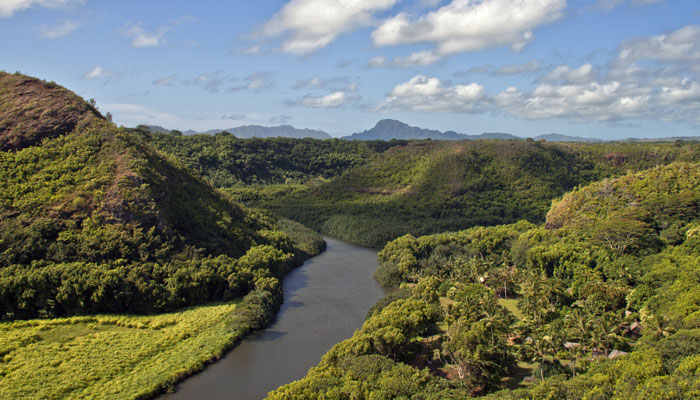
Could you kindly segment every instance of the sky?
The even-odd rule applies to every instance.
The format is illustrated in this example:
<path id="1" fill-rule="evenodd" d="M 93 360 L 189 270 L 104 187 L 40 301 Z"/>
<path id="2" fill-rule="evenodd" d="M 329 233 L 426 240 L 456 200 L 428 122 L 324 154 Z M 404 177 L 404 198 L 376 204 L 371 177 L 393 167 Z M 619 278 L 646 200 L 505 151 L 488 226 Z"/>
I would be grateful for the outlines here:
<path id="1" fill-rule="evenodd" d="M 528 137 L 551 133 L 607 139 L 641 138 L 700 135 L 700 0 L 293 0 L 289 1 L 79 0 L 0 0 L 0 70 L 17 71 L 61 84 L 87 99 L 94 98 L 103 113 L 110 112 L 118 125 L 156 124 L 171 129 L 200 131 L 250 125 L 283 125 L 323 130 L 336 137 L 370 129 L 379 119 L 392 118 L 419 127 L 471 134 L 502 132 Z"/>

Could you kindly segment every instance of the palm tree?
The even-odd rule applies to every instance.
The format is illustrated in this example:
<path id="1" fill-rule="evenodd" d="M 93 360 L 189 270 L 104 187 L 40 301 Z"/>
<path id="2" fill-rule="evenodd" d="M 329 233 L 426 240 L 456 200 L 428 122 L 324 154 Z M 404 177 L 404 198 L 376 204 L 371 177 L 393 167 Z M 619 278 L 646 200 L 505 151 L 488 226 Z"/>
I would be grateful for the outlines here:
<path id="1" fill-rule="evenodd" d="M 503 267 L 502 275 L 503 273 L 504 295 L 505 299 L 508 299 L 508 284 L 514 283 L 517 271 L 516 267 L 512 266 L 507 266 L 507 265 Z"/>
<path id="2" fill-rule="evenodd" d="M 584 354 L 586 350 L 586 341 L 587 343 L 590 327 L 590 316 L 581 309 L 574 309 L 573 311 L 566 315 L 566 321 L 574 339 L 578 340 Z"/>
<path id="3" fill-rule="evenodd" d="M 579 358 L 585 354 L 585 350 L 581 344 L 577 343 L 572 343 L 572 345 L 567 347 L 569 354 L 572 358 L 573 362 L 572 367 L 572 378 L 576 378 L 576 365 Z"/>
<path id="4" fill-rule="evenodd" d="M 480 320 L 484 322 L 487 329 L 489 329 L 491 333 L 491 346 L 495 345 L 495 335 L 496 331 L 501 332 L 505 331 L 512 322 L 511 318 L 508 313 L 497 304 L 492 297 L 491 301 L 484 301 L 481 306 L 482 316 Z"/>
<path id="5" fill-rule="evenodd" d="M 565 327 L 564 323 L 561 319 L 557 319 L 550 323 L 547 328 L 547 331 L 549 339 L 548 343 L 550 347 L 549 346 L 549 351 L 552 357 L 553 362 L 558 351 L 564 348 L 564 344 L 567 336 Z"/>
<path id="6" fill-rule="evenodd" d="M 549 304 L 548 298 L 544 294 L 542 288 L 542 278 L 535 270 L 526 270 L 521 276 L 520 283 L 522 299 L 521 309 L 531 320 L 536 326 L 540 326 L 544 318 L 544 314 Z"/>
<path id="7" fill-rule="evenodd" d="M 607 313 L 599 317 L 593 319 L 593 328 L 591 332 L 591 342 L 594 347 L 606 356 L 608 355 L 608 351 L 613 344 L 622 338 L 618 335 L 622 325 L 619 316 L 613 313 Z"/>
<path id="8" fill-rule="evenodd" d="M 645 322 L 644 326 L 644 330 L 648 329 L 652 333 L 654 338 L 659 339 L 670 336 L 675 330 L 670 324 L 670 320 L 661 315 L 654 315 Z"/>
<path id="9" fill-rule="evenodd" d="M 540 370 L 541 380 L 544 380 L 544 361 L 550 347 L 549 341 L 549 337 L 545 335 L 542 335 L 534 333 L 530 336 L 530 340 L 526 341 L 524 345 L 525 354 L 534 362 L 538 362 L 540 366 Z"/>

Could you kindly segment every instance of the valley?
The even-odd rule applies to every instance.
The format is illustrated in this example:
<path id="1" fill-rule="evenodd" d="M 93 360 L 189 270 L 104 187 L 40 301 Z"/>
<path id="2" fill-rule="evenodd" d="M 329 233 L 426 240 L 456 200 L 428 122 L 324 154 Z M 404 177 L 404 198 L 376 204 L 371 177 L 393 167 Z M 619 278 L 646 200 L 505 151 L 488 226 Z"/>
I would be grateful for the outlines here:
<path id="1" fill-rule="evenodd" d="M 353 140 L 297 138 L 239 138 L 228 132 L 193 135 L 114 126 L 89 102 L 50 81 L 2 72 L 0 82 L 0 396 L 11 398 L 152 398 L 171 391 L 162 398 L 226 398 L 240 388 L 240 399 L 453 399 L 481 396 L 491 399 L 583 398 L 698 398 L 700 326 L 700 234 L 700 145 L 696 141 L 573 143 L 500 139 L 458 140 Z"/>

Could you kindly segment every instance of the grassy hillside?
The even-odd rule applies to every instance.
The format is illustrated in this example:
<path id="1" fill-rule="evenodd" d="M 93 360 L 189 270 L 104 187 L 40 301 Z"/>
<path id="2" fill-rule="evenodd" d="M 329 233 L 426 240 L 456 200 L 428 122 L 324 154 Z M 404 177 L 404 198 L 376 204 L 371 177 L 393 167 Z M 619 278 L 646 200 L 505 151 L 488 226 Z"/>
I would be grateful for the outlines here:
<path id="1" fill-rule="evenodd" d="M 219 304 L 198 307 L 178 312 L 151 316 L 121 316 L 105 315 L 0 323 L 0 353 L 5 358 L 0 370 L 0 397 L 8 399 L 56 399 L 61 398 L 84 399 L 126 399 L 143 398 L 170 388 L 180 379 L 199 369 L 245 335 L 251 328 L 241 305 L 233 304 Z"/>
<path id="2" fill-rule="evenodd" d="M 41 127 L 54 126 L 58 130 L 43 133 L 42 145 L 30 146 L 23 135 L 27 121 L 10 117 L 0 120 L 5 143 L 24 143 L 0 154 L 0 318 L 9 319 L 59 316 L 101 312 L 158 312 L 209 301 L 231 299 L 241 296 L 256 287 L 256 282 L 280 278 L 286 270 L 299 261 L 300 250 L 287 235 L 277 229 L 275 220 L 260 211 L 245 209 L 229 200 L 200 178 L 154 151 L 138 137 L 99 118 L 86 117 L 88 122 L 76 124 L 71 132 L 64 132 L 62 122 L 73 117 L 72 109 L 91 109 L 89 105 L 67 90 L 21 75 L 3 75 L 0 85 L 4 94 L 3 109 L 14 110 L 27 101 L 24 95 L 7 95 L 18 90 L 17 81 L 23 82 L 19 87 L 42 86 L 44 91 L 36 95 L 31 112 L 41 113 Z M 74 102 L 66 115 L 64 107 L 50 108 L 54 105 Z"/>
<path id="3" fill-rule="evenodd" d="M 632 399 L 683 399 L 700 397 L 700 198 L 700 163 L 675 163 L 604 180 L 569 192 L 551 206 L 546 223 L 538 226 L 527 222 L 419 237 L 406 235 L 387 244 L 381 253 L 377 276 L 382 281 L 411 288 L 410 297 L 400 296 L 385 302 L 371 314 L 362 329 L 351 338 L 335 346 L 305 378 L 270 393 L 270 399 L 372 399 L 376 398 L 455 399 L 491 393 L 488 399 Z"/>
<path id="4" fill-rule="evenodd" d="M 19 74 L 9 74 L 0 70 L 0 150 L 19 149 L 40 143 L 43 139 L 55 137 L 72 132 L 78 127 L 84 127 L 96 120 L 104 119 L 97 110 L 74 93 L 53 83 L 39 80 Z"/>
<path id="5" fill-rule="evenodd" d="M 415 142 L 389 149 L 374 161 L 350 170 L 332 181 L 302 192 L 298 191 L 261 203 L 285 216 L 296 220 L 319 231 L 371 247 L 381 247 L 384 243 L 405 233 L 422 234 L 461 229 L 472 226 L 509 223 L 524 219 L 534 222 L 542 222 L 553 198 L 573 188 L 605 177 L 618 176 L 630 170 L 635 171 L 676 161 L 700 161 L 700 147 L 697 143 L 685 144 L 564 144 L 516 141 L 482 141 L 440 142 Z"/>

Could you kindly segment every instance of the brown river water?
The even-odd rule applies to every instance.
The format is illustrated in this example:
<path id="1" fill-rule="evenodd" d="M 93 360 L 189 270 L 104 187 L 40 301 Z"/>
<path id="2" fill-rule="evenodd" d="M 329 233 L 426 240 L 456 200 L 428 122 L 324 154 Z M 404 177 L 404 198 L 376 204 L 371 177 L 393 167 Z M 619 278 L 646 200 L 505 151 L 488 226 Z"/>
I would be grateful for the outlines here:
<path id="1" fill-rule="evenodd" d="M 335 344 L 351 336 L 355 330 L 361 327 L 367 312 L 387 292 L 372 277 L 378 264 L 376 251 L 334 239 L 325 237 L 328 246 L 324 253 L 307 261 L 304 265 L 290 272 L 284 280 L 284 303 L 274 323 L 267 329 L 251 334 L 223 358 L 177 386 L 175 393 L 161 396 L 159 400 L 261 400 L 271 391 L 282 385 L 304 377 L 309 368 L 316 365 L 322 356 Z"/>

